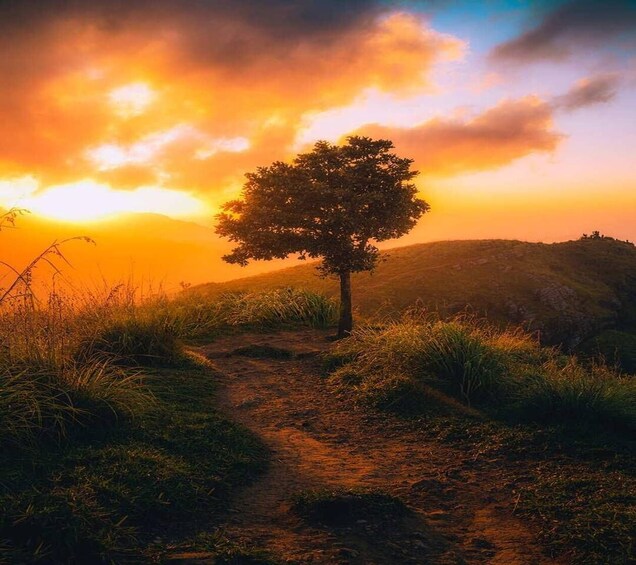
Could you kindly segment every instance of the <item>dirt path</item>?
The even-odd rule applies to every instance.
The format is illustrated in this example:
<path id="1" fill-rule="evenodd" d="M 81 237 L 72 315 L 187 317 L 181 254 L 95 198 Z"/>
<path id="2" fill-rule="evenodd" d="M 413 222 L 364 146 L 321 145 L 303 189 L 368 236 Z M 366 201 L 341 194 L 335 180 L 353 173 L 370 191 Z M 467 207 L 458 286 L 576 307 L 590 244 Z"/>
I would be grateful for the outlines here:
<path id="1" fill-rule="evenodd" d="M 369 415 L 331 394 L 321 375 L 314 355 L 330 347 L 325 334 L 310 330 L 269 335 L 242 335 L 221 340 L 201 349 L 223 375 L 219 385 L 220 410 L 258 434 L 271 451 L 271 464 L 268 472 L 234 499 L 224 533 L 230 540 L 267 550 L 282 563 L 325 563 L 378 564 L 425 563 L 438 564 L 485 563 L 508 565 L 553 563 L 542 555 L 526 526 L 513 515 L 514 497 L 501 489 L 490 464 L 476 459 L 457 449 L 427 439 L 411 426 L 391 416 Z M 378 525 L 361 519 L 346 527 L 332 528 L 310 525 L 290 511 L 290 499 L 301 491 L 328 487 L 364 487 L 381 489 L 402 499 L 413 512 L 409 519 L 399 523 Z M 254 344 L 283 348 L 296 354 L 293 359 L 250 358 L 236 353 L 237 348 Z"/>

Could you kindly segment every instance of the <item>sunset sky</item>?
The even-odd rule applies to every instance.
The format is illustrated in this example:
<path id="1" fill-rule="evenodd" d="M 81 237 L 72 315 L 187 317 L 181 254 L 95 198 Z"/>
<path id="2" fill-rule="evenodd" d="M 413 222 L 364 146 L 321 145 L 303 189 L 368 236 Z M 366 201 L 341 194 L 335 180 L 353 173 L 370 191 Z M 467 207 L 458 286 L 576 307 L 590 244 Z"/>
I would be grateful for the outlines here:
<path id="1" fill-rule="evenodd" d="M 595 228 L 621 239 L 636 239 L 636 1 L 473 1 L 273 0 L 150 0 L 40 1 L 0 0 L 0 207 L 21 206 L 44 219 L 72 222 L 82 233 L 123 214 L 151 212 L 210 227 L 220 203 L 239 194 L 244 173 L 276 160 L 286 160 L 321 139 L 337 141 L 352 133 L 392 139 L 399 154 L 415 159 L 421 193 L 433 209 L 400 244 L 439 239 L 502 237 L 547 242 L 574 238 Z M 215 280 L 215 272 L 201 270 L 192 278 Z M 25 228 L 20 235 L 25 241 L 34 236 Z"/>

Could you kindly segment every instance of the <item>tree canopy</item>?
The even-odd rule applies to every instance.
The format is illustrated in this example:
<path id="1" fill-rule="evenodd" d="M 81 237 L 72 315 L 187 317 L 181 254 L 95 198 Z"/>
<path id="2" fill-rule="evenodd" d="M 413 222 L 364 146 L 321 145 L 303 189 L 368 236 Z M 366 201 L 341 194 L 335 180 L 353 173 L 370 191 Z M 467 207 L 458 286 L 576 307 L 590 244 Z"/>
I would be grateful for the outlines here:
<path id="1" fill-rule="evenodd" d="M 317 142 L 311 152 L 300 154 L 290 163 L 276 162 L 247 175 L 241 198 L 226 203 L 217 218 L 216 233 L 238 244 L 224 259 L 228 262 L 246 265 L 250 259 L 270 260 L 296 254 L 302 259 L 322 258 L 321 269 L 325 274 L 339 275 L 342 285 L 347 284 L 351 273 L 373 269 L 378 259 L 378 250 L 375 243 L 399 237 L 409 232 L 430 206 L 417 196 L 417 190 L 412 181 L 418 172 L 411 168 L 413 160 L 396 156 L 392 141 L 353 136 L 340 146 L 324 141 Z"/>

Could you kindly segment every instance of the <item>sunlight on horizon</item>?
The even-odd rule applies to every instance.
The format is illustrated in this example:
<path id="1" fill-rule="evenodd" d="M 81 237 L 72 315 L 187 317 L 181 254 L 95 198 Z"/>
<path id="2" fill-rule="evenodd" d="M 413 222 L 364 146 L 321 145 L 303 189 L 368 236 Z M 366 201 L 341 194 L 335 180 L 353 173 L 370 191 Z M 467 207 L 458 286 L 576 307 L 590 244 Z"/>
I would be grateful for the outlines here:
<path id="1" fill-rule="evenodd" d="M 82 231 L 126 224 L 116 236 L 117 252 L 143 262 L 153 253 L 181 263 L 174 276 L 186 279 L 204 270 L 191 253 L 204 240 L 218 261 L 225 250 L 211 227 L 223 203 L 239 197 L 249 174 L 277 162 L 290 162 L 320 139 L 339 144 L 352 135 L 391 140 L 398 156 L 411 160 L 419 175 L 412 181 L 432 209 L 406 238 L 391 242 L 395 246 L 444 239 L 510 238 L 537 241 L 561 241 L 595 229 L 621 239 L 636 240 L 636 194 L 632 161 L 636 146 L 633 110 L 636 99 L 636 35 L 599 30 L 605 42 L 589 44 L 585 22 L 577 20 L 552 38 L 535 44 L 525 31 L 542 28 L 542 16 L 553 12 L 547 4 L 534 11 L 528 3 L 433 3 L 374 0 L 354 3 L 305 1 L 294 3 L 223 3 L 155 1 L 124 9 L 112 0 L 103 0 L 114 9 L 93 9 L 93 3 L 64 3 L 64 8 L 15 1 L 0 21 L 15 32 L 0 35 L 4 48 L 0 58 L 2 135 L 0 139 L 0 211 L 13 207 L 30 209 L 39 229 Z M 138 214 L 158 214 L 160 227 L 143 234 L 157 239 L 142 253 L 135 249 L 131 231 L 145 224 Z M 629 22 L 628 11 L 599 7 L 593 9 L 602 22 Z M 40 234 L 24 228 L 18 250 L 25 256 Z M 165 255 L 168 236 L 188 246 L 186 251 Z M 197 226 L 184 232 L 182 219 Z M 219 275 L 210 268 L 209 279 Z"/>
<path id="2" fill-rule="evenodd" d="M 206 205 L 195 197 L 185 192 L 152 186 L 141 187 L 130 191 L 112 189 L 108 186 L 89 180 L 83 180 L 75 183 L 53 186 L 40 193 L 31 196 L 23 200 L 20 205 L 41 216 L 57 220 L 81 223 L 96 221 L 120 214 L 133 213 L 154 213 L 184 218 L 202 215 L 206 212 Z"/>

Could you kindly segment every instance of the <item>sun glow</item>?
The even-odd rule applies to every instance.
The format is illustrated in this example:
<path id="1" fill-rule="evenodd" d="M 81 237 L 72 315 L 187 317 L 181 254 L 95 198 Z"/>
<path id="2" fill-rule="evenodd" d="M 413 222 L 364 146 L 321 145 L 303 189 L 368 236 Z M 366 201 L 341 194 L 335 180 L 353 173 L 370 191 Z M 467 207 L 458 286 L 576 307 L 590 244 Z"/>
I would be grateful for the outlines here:
<path id="1" fill-rule="evenodd" d="M 54 219 L 73 222 L 89 222 L 103 219 L 120 214 L 131 213 L 154 213 L 163 214 L 173 217 L 191 217 L 203 215 L 206 209 L 204 203 L 195 197 L 182 191 L 172 190 L 154 186 L 141 187 L 131 191 L 115 190 L 106 185 L 89 180 L 84 180 L 73 184 L 53 186 L 38 194 L 34 195 L 23 201 L 23 206 L 42 216 Z"/>
<path id="2" fill-rule="evenodd" d="M 124 117 L 130 117 L 142 114 L 149 105 L 155 100 L 156 96 L 155 92 L 146 84 L 142 82 L 135 82 L 120 87 L 113 90 L 109 93 L 109 98 L 117 113 Z"/>

